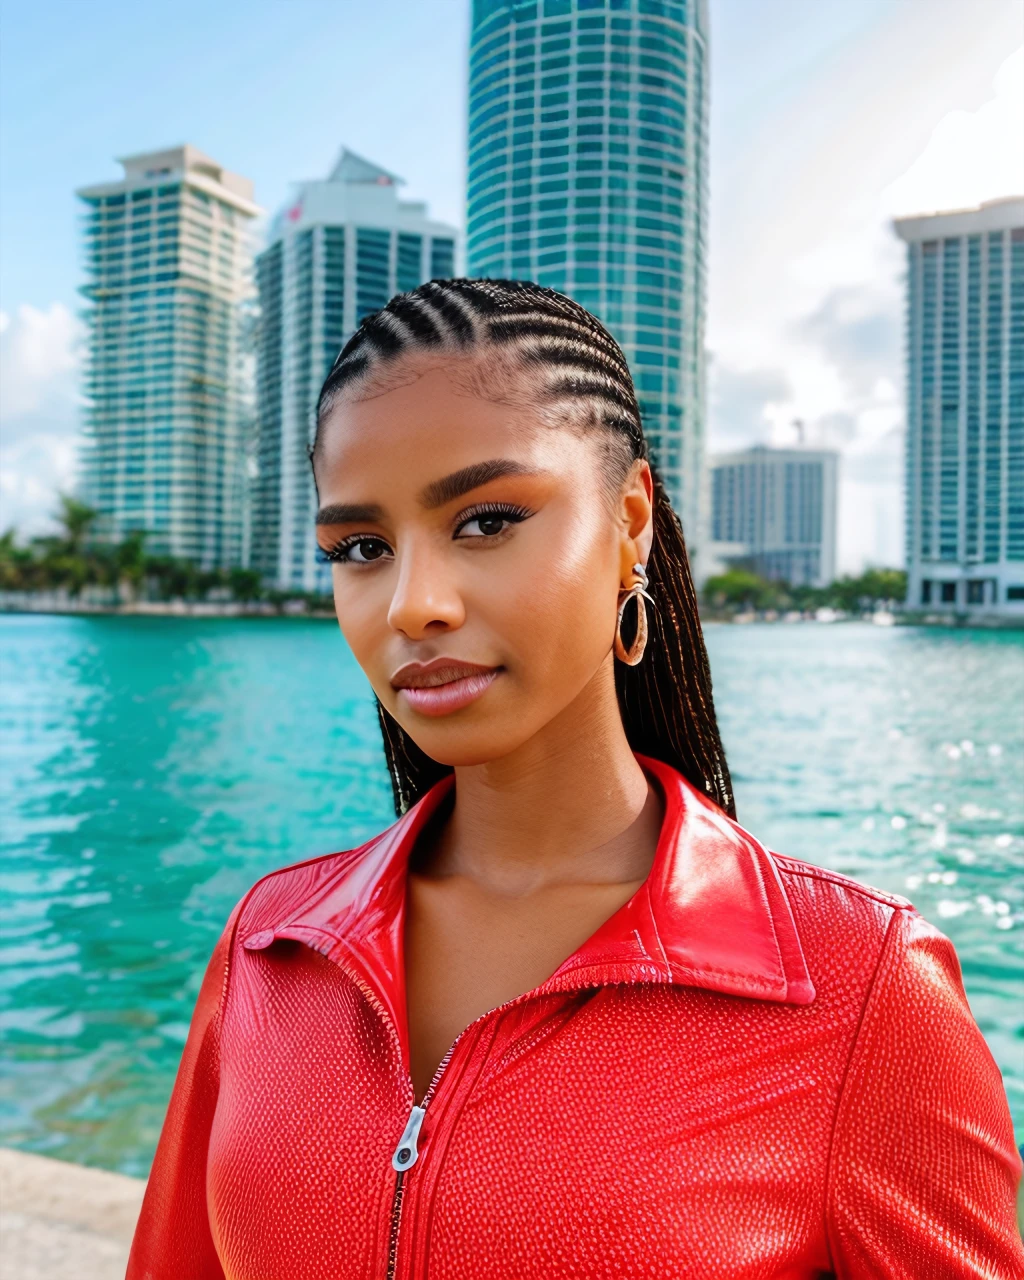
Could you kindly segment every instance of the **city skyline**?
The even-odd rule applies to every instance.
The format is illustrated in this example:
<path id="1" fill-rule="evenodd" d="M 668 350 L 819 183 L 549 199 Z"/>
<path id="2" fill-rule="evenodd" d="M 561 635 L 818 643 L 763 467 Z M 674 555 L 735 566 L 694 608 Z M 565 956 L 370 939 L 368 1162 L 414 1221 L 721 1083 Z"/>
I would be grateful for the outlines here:
<path id="1" fill-rule="evenodd" d="M 709 339 L 712 450 L 760 442 L 786 444 L 794 417 L 805 419 L 810 443 L 838 446 L 844 453 L 839 570 L 855 568 L 866 558 L 898 563 L 902 402 L 902 254 L 888 226 L 893 214 L 973 204 L 1021 189 L 1019 10 L 988 0 L 968 31 L 957 20 L 956 5 L 940 0 L 924 15 L 909 3 L 811 6 L 786 0 L 769 7 L 717 0 L 711 5 L 712 105 Z M 121 97 L 89 71 L 88 40 L 73 16 L 45 41 L 78 97 L 75 111 L 30 78 L 17 51 L 36 38 L 45 15 L 7 19 L 5 98 L 18 104 L 4 113 L 5 243 L 19 245 L 2 260 L 4 520 L 35 532 L 45 523 L 57 488 L 67 485 L 80 433 L 76 234 L 68 190 L 104 172 L 95 159 L 160 142 L 189 138 L 255 180 L 258 203 L 274 209 L 297 174 L 324 169 L 342 143 L 409 177 L 409 195 L 427 198 L 435 217 L 461 222 L 466 5 L 401 6 L 403 22 L 353 10 L 343 15 L 348 42 L 333 57 L 349 74 L 332 81 L 321 44 L 289 38 L 269 6 L 246 7 L 244 29 L 220 86 L 170 84 L 184 13 L 147 67 L 128 118 Z M 257 103 L 259 84 L 301 68 L 299 88 L 269 108 Z M 390 55 L 388 92 L 371 97 L 374 49 Z M 216 19 L 225 34 L 241 23 L 241 6 L 229 5 Z M 111 37 L 128 43 L 143 39 L 141 15 Z M 322 29 L 334 8 L 310 3 L 299 6 Z M 242 84 L 237 73 L 260 64 L 265 79 Z M 99 9 L 123 12 L 108 0 Z M 900 74 L 901 57 L 914 75 Z"/>

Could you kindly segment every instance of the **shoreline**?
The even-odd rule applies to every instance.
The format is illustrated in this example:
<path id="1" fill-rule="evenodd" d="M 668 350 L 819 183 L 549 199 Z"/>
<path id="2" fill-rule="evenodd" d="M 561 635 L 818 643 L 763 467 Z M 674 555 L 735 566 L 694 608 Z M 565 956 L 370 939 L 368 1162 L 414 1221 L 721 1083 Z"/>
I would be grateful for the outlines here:
<path id="1" fill-rule="evenodd" d="M 333 607 L 317 607 L 302 599 L 286 600 L 279 604 L 267 602 L 189 601 L 142 601 L 120 604 L 83 602 L 51 599 L 37 602 L 0 600 L 0 615 L 98 616 L 125 617 L 237 619 L 288 619 L 337 621 Z M 774 610 L 728 612 L 711 609 L 700 614 L 701 624 L 747 625 L 757 623 L 792 625 L 807 623 L 826 625 L 861 622 L 886 627 L 896 626 L 935 627 L 951 629 L 1024 630 L 1024 615 L 968 614 L 962 611 L 945 613 L 912 610 L 892 611 L 880 608 L 873 613 L 850 614 L 826 608 L 804 613 L 780 613 Z"/>
<path id="2" fill-rule="evenodd" d="M 110 616 L 196 618 L 289 618 L 337 620 L 333 608 L 312 608 L 304 601 L 286 601 L 280 606 L 268 603 L 243 604 L 239 602 L 183 601 L 179 600 L 166 602 L 137 602 L 129 604 L 118 604 L 63 601 L 39 603 L 0 601 L 0 615 Z"/>

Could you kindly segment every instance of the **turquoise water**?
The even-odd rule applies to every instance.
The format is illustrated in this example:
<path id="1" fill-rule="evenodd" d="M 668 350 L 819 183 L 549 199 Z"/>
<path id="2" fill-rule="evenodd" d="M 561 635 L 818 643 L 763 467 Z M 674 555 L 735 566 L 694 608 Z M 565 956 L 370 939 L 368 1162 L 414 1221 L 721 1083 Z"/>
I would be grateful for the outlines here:
<path id="1" fill-rule="evenodd" d="M 259 874 L 289 862 L 356 843 L 391 821 L 390 797 L 369 690 L 333 624 L 313 621 L 0 616 L 2 769 L 0 1020 L 5 1039 L 2 1143 L 133 1173 L 148 1170 L 203 967 L 230 907 Z M 740 819 L 771 846 L 910 897 L 957 945 L 973 1010 L 1004 1073 L 1019 1131 L 1024 1138 L 1024 647 L 1018 634 L 811 624 L 708 627 L 717 703 L 736 786 Z"/>

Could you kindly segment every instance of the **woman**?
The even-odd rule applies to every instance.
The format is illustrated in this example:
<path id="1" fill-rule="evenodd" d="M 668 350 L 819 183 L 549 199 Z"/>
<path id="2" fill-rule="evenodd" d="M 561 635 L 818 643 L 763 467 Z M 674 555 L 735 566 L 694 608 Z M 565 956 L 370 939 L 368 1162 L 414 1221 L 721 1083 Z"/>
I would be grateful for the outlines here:
<path id="1" fill-rule="evenodd" d="M 682 532 L 648 459 L 634 391 L 622 352 L 598 320 L 564 296 L 525 282 L 453 280 L 427 283 L 366 320 L 338 357 L 321 393 L 313 461 L 319 500 L 317 542 L 333 568 L 338 623 L 376 693 L 399 821 L 361 848 L 296 864 L 261 879 L 236 907 L 209 962 L 133 1244 L 128 1280 L 317 1280 L 372 1277 L 510 1280 L 697 1277 L 1009 1277 L 1024 1274 L 1012 1203 L 1020 1170 L 999 1073 L 969 1013 L 952 946 L 905 902 L 766 849 L 736 824 Z"/>

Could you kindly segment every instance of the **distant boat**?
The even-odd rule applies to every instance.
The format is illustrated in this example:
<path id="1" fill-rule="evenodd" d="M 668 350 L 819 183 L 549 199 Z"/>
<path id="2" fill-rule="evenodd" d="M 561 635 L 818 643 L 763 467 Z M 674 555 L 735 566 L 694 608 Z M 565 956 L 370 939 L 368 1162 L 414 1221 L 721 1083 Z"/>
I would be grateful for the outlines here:
<path id="1" fill-rule="evenodd" d="M 827 607 L 820 607 L 815 612 L 815 620 L 820 623 L 834 623 L 839 618 L 839 613 L 834 609 Z"/>
<path id="2" fill-rule="evenodd" d="M 894 614 L 886 610 L 877 610 L 871 616 L 871 621 L 874 625 L 881 626 L 893 626 L 896 620 Z"/>

